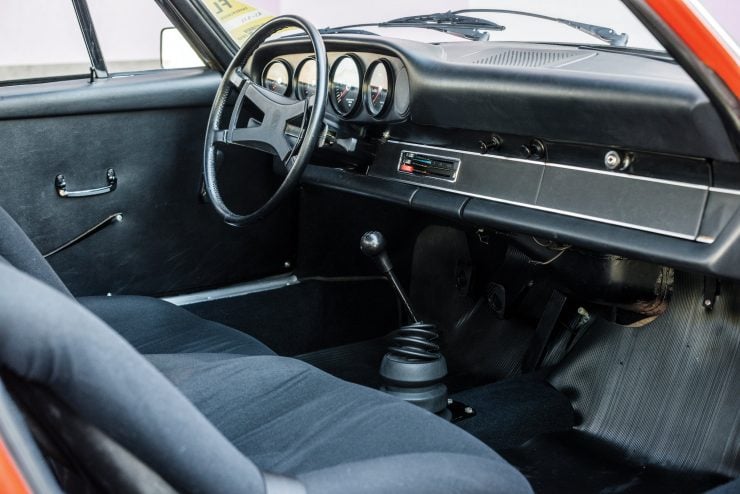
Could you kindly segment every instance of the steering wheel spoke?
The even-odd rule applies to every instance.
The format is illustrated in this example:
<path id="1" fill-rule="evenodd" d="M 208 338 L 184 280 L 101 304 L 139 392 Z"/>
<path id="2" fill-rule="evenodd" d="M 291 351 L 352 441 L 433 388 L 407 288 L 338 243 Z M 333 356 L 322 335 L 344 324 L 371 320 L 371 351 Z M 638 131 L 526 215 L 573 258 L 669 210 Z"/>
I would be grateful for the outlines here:
<path id="1" fill-rule="evenodd" d="M 253 82 L 239 67 L 229 74 L 228 81 L 238 90 L 242 89 L 243 84 L 247 83 L 252 84 Z"/>
<path id="2" fill-rule="evenodd" d="M 293 146 L 286 135 L 286 131 L 289 121 L 303 115 L 307 110 L 309 102 L 305 101 L 298 101 L 279 95 L 249 81 L 242 88 L 232 118 L 229 131 L 224 136 L 223 142 L 247 147 L 269 153 L 278 157 L 281 161 L 285 161 L 293 152 Z M 241 111 L 244 101 L 249 101 L 264 114 L 261 122 L 254 119 L 250 119 L 247 127 L 236 128 L 237 113 Z"/>
<path id="3" fill-rule="evenodd" d="M 255 149 L 277 156 L 281 161 L 285 161 L 292 152 L 292 146 L 283 132 L 278 133 L 268 126 L 262 123 L 250 119 L 250 123 L 247 127 L 234 129 L 228 132 L 228 143 Z"/>

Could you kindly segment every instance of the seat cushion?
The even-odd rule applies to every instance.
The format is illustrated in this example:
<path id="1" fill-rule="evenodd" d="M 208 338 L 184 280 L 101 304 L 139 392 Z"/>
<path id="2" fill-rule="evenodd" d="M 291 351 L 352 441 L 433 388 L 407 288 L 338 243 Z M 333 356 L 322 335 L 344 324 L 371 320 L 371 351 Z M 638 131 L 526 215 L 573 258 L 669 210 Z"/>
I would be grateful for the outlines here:
<path id="1" fill-rule="evenodd" d="M 203 319 L 178 306 L 154 298 L 137 296 L 114 296 L 110 297 L 82 297 L 77 300 L 113 328 L 141 353 L 223 353 L 247 355 L 275 355 L 268 347 L 254 338 L 240 331 L 221 324 Z"/>
<path id="2" fill-rule="evenodd" d="M 263 470 L 304 479 L 309 486 L 314 485 L 318 492 L 397 492 L 410 486 L 415 488 L 403 492 L 531 492 L 523 476 L 487 446 L 456 426 L 426 411 L 373 389 L 344 382 L 299 360 L 272 356 L 245 357 L 209 354 L 185 355 L 147 355 L 148 359 L 245 455 Z"/>

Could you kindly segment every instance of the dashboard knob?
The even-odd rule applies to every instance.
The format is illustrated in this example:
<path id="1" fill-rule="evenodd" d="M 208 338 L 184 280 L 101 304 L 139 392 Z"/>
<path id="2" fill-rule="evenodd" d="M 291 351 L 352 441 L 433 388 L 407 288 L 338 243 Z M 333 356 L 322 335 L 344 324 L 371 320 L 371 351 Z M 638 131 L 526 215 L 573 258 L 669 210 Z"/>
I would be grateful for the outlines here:
<path id="1" fill-rule="evenodd" d="M 537 139 L 533 139 L 529 144 L 522 145 L 520 148 L 522 155 L 526 158 L 531 158 L 537 160 L 544 159 L 546 156 L 546 149 L 545 145 L 541 140 Z"/>
<path id="2" fill-rule="evenodd" d="M 490 151 L 494 151 L 499 150 L 503 143 L 503 139 L 496 135 L 493 135 L 489 141 L 481 140 L 479 141 L 479 145 L 481 154 L 485 154 Z"/>

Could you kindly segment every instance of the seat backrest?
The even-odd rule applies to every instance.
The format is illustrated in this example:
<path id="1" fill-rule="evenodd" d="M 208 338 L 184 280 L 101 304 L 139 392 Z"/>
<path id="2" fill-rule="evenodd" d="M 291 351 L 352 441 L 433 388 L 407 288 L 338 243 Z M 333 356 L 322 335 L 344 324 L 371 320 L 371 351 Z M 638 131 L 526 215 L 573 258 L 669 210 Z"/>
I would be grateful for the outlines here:
<path id="1" fill-rule="evenodd" d="M 71 296 L 70 292 L 45 258 L 18 224 L 4 209 L 0 207 L 0 255 L 18 269 L 44 282 L 65 294 Z"/>
<path id="2" fill-rule="evenodd" d="M 231 493 L 236 492 L 265 492 L 265 481 L 259 469 L 245 457 L 154 367 L 108 326 L 69 297 L 5 263 L 0 263 L 0 364 L 21 378 L 47 387 L 80 417 L 104 432 L 155 471 L 176 489 L 185 492 Z"/>

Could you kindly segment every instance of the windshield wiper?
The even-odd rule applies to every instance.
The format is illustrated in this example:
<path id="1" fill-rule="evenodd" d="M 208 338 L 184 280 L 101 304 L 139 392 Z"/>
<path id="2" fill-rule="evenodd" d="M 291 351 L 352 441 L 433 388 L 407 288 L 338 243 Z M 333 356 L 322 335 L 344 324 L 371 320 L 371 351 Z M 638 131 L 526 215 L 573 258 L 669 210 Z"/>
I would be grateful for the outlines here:
<path id="1" fill-rule="evenodd" d="M 458 15 L 452 12 L 404 17 L 378 23 L 366 23 L 324 28 L 319 30 L 322 34 L 357 33 L 357 28 L 370 27 L 408 27 L 430 29 L 446 33 L 455 36 L 475 41 L 486 41 L 490 38 L 488 31 L 503 31 L 505 27 L 494 22 L 479 18 Z"/>
<path id="2" fill-rule="evenodd" d="M 437 13 L 397 18 L 392 20 L 379 23 L 377 27 L 420 27 L 435 30 L 471 40 L 478 41 L 486 41 L 490 38 L 488 31 L 503 31 L 506 27 L 491 21 L 481 18 L 458 15 L 464 11 L 455 12 Z"/>
<path id="3" fill-rule="evenodd" d="M 487 41 L 489 37 L 489 31 L 502 31 L 506 29 L 503 25 L 482 18 L 460 15 L 468 13 L 496 13 L 517 15 L 531 17 L 559 23 L 578 30 L 616 47 L 626 47 L 629 37 L 627 33 L 618 33 L 612 28 L 571 20 L 522 11 L 501 9 L 464 9 L 460 10 L 404 17 L 378 23 L 365 23 L 334 27 L 329 27 L 319 30 L 323 34 L 332 34 L 352 32 L 358 33 L 357 28 L 370 27 L 410 27 L 432 29 L 456 36 L 475 41 Z"/>
<path id="4" fill-rule="evenodd" d="M 596 25 L 589 24 L 572 20 L 548 16 L 529 12 L 513 10 L 499 9 L 464 9 L 448 13 L 452 15 L 457 15 L 469 13 L 496 13 L 516 15 L 531 17 L 556 22 L 571 27 L 605 42 L 612 46 L 622 47 L 626 46 L 629 38 L 628 33 L 618 33 L 612 28 Z"/>

